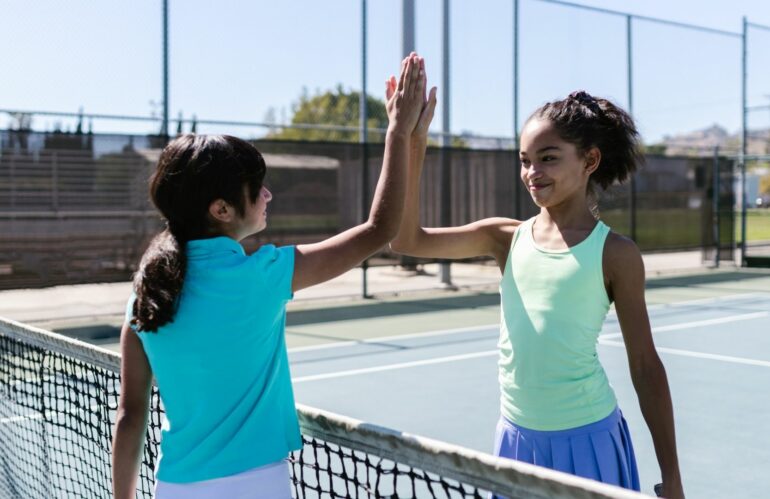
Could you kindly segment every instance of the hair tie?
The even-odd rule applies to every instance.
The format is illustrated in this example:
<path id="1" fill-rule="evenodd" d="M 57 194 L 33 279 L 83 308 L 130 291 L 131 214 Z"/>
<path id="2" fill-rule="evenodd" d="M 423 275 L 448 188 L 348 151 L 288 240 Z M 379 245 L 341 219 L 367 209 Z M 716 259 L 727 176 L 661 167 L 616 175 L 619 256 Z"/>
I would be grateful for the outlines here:
<path id="1" fill-rule="evenodd" d="M 601 108 L 597 100 L 593 96 L 582 90 L 578 90 L 580 91 L 575 91 L 569 94 L 568 98 L 572 99 L 591 110 L 594 114 L 599 115 L 601 114 Z"/>

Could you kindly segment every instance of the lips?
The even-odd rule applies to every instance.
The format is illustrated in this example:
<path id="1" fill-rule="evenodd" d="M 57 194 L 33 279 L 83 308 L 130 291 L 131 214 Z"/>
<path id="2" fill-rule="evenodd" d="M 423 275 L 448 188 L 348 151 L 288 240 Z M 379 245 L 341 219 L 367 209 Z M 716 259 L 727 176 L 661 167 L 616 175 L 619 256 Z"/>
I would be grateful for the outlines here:
<path id="1" fill-rule="evenodd" d="M 533 191 L 537 191 L 545 189 L 545 188 L 550 186 L 550 184 L 528 184 L 528 186 L 529 190 Z"/>

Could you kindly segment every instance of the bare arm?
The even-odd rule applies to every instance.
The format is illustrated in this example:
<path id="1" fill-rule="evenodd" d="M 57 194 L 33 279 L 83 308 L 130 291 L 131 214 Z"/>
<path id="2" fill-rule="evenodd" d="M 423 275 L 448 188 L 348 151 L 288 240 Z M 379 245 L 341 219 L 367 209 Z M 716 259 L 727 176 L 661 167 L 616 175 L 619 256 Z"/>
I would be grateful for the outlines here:
<path id="1" fill-rule="evenodd" d="M 114 499 L 133 499 L 136 494 L 136 485 L 139 469 L 139 463 L 144 445 L 149 406 L 150 393 L 152 382 L 152 372 L 140 341 L 135 331 L 127 323 L 123 325 L 121 335 L 121 387 L 112 446 L 112 474 Z"/>
<path id="2" fill-rule="evenodd" d="M 382 168 L 373 199 L 368 221 L 320 243 L 296 246 L 295 265 L 292 286 L 294 292 L 335 277 L 350 269 L 381 248 L 395 236 L 402 216 L 405 185 L 404 176 L 408 159 L 409 138 L 422 108 L 422 97 L 425 80 L 424 72 L 416 55 L 405 58 L 397 90 L 388 101 L 387 105 L 389 122 Z"/>
<path id="3" fill-rule="evenodd" d="M 677 455 L 672 401 L 665 369 L 655 349 L 645 302 L 644 291 L 645 274 L 641 255 L 634 242 L 612 233 L 608 239 L 604 255 L 604 264 L 611 294 L 614 299 L 617 313 L 626 347 L 632 381 L 638 397 L 641 411 L 651 434 L 663 481 L 663 497 L 676 499 L 684 497 Z"/>
<path id="4" fill-rule="evenodd" d="M 404 213 L 400 229 L 396 237 L 391 243 L 391 248 L 395 251 L 412 256 L 457 259 L 481 256 L 491 256 L 495 258 L 500 268 L 504 268 L 513 233 L 519 222 L 513 219 L 501 218 L 491 218 L 478 221 L 464 226 L 439 228 L 422 228 L 419 223 L 420 191 L 420 180 L 424 161 L 427 142 L 427 133 L 436 99 L 435 91 L 432 90 L 428 101 L 431 111 L 428 115 L 422 115 L 413 135 L 410 146 L 409 165 Z"/>

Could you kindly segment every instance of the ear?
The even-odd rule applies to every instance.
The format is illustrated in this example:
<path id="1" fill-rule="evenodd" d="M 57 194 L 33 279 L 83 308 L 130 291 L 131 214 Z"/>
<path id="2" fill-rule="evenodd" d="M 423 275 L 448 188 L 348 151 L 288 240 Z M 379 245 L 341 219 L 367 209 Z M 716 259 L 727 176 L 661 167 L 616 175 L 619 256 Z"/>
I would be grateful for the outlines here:
<path id="1" fill-rule="evenodd" d="M 585 153 L 585 162 L 586 160 L 585 169 L 587 174 L 590 175 L 597 170 L 600 164 L 601 158 L 601 151 L 596 147 L 592 147 Z"/>
<path id="2" fill-rule="evenodd" d="M 221 223 L 228 223 L 233 220 L 235 211 L 231 205 L 222 199 L 215 199 L 209 206 L 208 212 L 213 219 Z"/>

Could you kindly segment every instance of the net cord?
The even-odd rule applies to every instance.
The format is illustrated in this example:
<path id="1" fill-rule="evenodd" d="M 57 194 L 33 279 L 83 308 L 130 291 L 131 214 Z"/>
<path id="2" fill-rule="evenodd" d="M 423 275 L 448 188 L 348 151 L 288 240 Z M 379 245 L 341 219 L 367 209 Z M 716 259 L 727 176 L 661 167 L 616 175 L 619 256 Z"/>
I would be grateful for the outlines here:
<path id="1" fill-rule="evenodd" d="M 562 499 L 635 499 L 649 496 L 614 486 L 521 462 L 501 458 L 455 445 L 401 432 L 301 404 L 296 404 L 301 432 L 307 436 L 334 443 L 426 471 L 482 489 L 506 495 L 511 498 Z M 78 359 L 116 373 L 120 373 L 120 355 L 112 351 L 39 328 L 0 317 L 0 334 L 36 347 Z"/>

